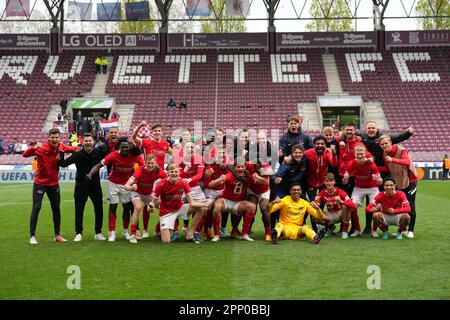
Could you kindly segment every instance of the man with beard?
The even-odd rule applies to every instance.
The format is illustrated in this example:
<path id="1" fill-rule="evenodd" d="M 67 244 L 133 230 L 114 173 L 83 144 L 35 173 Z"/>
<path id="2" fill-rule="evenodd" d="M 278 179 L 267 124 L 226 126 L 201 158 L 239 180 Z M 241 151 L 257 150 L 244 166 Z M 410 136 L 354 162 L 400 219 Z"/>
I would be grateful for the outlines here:
<path id="1" fill-rule="evenodd" d="M 306 171 L 307 193 L 310 202 L 314 200 L 317 194 L 317 192 L 324 188 L 325 178 L 329 166 L 336 166 L 337 162 L 336 149 L 334 145 L 331 145 L 329 149 L 326 146 L 326 138 L 323 136 L 318 136 L 313 139 L 314 148 L 305 151 L 304 156 L 306 160 L 307 169 Z M 315 221 L 311 218 L 312 229 L 317 232 L 317 227 Z M 305 219 L 307 218 L 307 213 Z"/>
<path id="2" fill-rule="evenodd" d="M 93 147 L 94 141 L 92 135 L 86 132 L 83 136 L 83 146 L 81 150 L 74 153 L 68 158 L 64 160 L 63 154 L 60 156 L 61 160 L 57 164 L 62 167 L 67 167 L 72 164 L 75 164 L 77 169 L 76 176 L 76 183 L 74 192 L 75 212 L 75 227 L 76 235 L 74 241 L 78 242 L 82 240 L 83 220 L 84 210 L 88 197 L 90 197 L 94 207 L 95 217 L 95 233 L 94 240 L 106 240 L 102 234 L 103 213 L 102 192 L 99 174 L 95 174 L 90 181 L 85 179 L 86 174 L 89 173 L 92 168 L 96 163 L 94 157 Z"/>
<path id="3" fill-rule="evenodd" d="M 134 166 L 136 163 L 140 166 L 144 166 L 144 161 L 140 155 L 131 155 L 131 143 L 129 142 L 127 137 L 121 137 L 118 141 L 119 151 L 115 151 L 109 154 L 99 163 L 93 167 L 86 177 L 89 180 L 104 166 L 112 165 L 107 184 L 107 191 L 106 200 L 110 203 L 109 212 L 109 230 L 108 241 L 113 242 L 116 238 L 115 230 L 116 224 L 116 214 L 118 203 L 121 202 L 124 206 L 132 208 L 131 199 L 131 192 L 124 187 L 133 172 Z M 123 218 L 123 235 L 126 240 L 130 240 L 131 238 L 128 231 L 128 226 L 130 219 L 130 212 L 124 210 L 124 215 L 128 213 L 128 216 Z"/>
<path id="4" fill-rule="evenodd" d="M 37 161 L 37 169 L 35 172 L 33 188 L 33 199 L 32 210 L 30 218 L 30 244 L 35 245 L 38 243 L 35 236 L 39 213 L 41 209 L 42 202 L 45 192 L 49 199 L 53 215 L 54 229 L 54 242 L 62 243 L 66 241 L 60 234 L 60 223 L 61 219 L 60 204 L 59 171 L 58 161 L 60 156 L 59 152 L 66 152 L 73 153 L 79 148 L 67 146 L 61 143 L 60 131 L 57 128 L 49 129 L 49 137 L 47 142 L 43 144 L 37 143 L 23 152 L 23 157 L 30 157 L 35 156 Z"/>

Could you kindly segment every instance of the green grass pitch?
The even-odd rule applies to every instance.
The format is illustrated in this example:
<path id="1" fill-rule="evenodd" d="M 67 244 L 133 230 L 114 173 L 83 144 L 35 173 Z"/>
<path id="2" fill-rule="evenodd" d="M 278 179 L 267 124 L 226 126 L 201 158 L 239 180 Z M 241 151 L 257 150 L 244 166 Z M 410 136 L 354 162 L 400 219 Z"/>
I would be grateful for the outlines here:
<path id="1" fill-rule="evenodd" d="M 74 223 L 73 184 L 62 184 L 62 235 L 69 241 L 63 244 L 54 243 L 52 234 L 53 226 L 48 199 L 44 199 L 37 230 L 38 246 L 28 245 L 29 219 L 31 208 L 31 184 L 0 184 L 0 299 L 260 299 L 450 299 L 450 182 L 436 181 L 420 181 L 417 198 L 416 238 L 399 240 L 392 237 L 387 241 L 365 237 L 345 240 L 335 237 L 327 237 L 316 247 L 305 241 L 282 241 L 277 247 L 263 240 L 263 229 L 259 212 L 253 230 L 256 241 L 252 243 L 234 240 L 223 240 L 217 243 L 205 242 L 198 245 L 181 241 L 170 245 L 162 245 L 157 239 L 149 238 L 134 246 L 120 236 L 115 243 L 93 241 L 93 207 L 89 201 L 85 213 L 83 242 L 74 243 Z M 80 267 L 80 289 L 68 289 L 67 282 L 72 273 L 67 273 L 67 268 L 72 265 Z M 368 289 L 367 282 L 373 274 L 369 266 L 379 266 L 381 289 Z M 103 234 L 107 231 L 107 205 L 105 205 Z M 119 208 L 117 231 L 121 230 L 121 208 Z M 157 219 L 152 214 L 150 222 L 152 229 Z M 360 209 L 361 222 L 364 227 L 363 213 Z M 391 226 L 390 233 L 396 230 Z"/>

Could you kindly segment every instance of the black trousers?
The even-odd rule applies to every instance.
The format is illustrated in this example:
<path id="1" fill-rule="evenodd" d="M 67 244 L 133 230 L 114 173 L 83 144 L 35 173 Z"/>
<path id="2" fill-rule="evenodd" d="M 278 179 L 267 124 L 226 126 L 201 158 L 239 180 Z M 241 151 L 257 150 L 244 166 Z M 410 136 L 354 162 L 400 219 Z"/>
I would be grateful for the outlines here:
<path id="1" fill-rule="evenodd" d="M 83 230 L 83 223 L 84 211 L 86 203 L 89 197 L 93 203 L 95 215 L 95 233 L 101 233 L 102 226 L 103 220 L 103 214 L 102 191 L 101 186 L 99 181 L 92 181 L 92 182 L 80 184 L 76 184 L 75 189 L 74 195 L 75 205 L 75 230 L 77 234 L 79 233 L 81 234 Z"/>
<path id="2" fill-rule="evenodd" d="M 410 205 L 411 209 L 410 214 L 409 212 L 410 217 L 410 221 L 408 229 L 409 231 L 414 232 L 415 223 L 416 219 L 416 212 L 415 203 L 417 187 L 417 182 L 411 182 L 408 187 L 402 190 L 405 194 Z"/>
<path id="3" fill-rule="evenodd" d="M 31 215 L 30 220 L 30 235 L 35 236 L 39 213 L 41 209 L 44 194 L 47 194 L 48 199 L 49 199 L 53 215 L 54 231 L 55 236 L 60 234 L 60 224 L 61 220 L 60 203 L 60 190 L 59 185 L 51 186 L 45 186 L 34 183 L 33 186 L 33 202 Z"/>

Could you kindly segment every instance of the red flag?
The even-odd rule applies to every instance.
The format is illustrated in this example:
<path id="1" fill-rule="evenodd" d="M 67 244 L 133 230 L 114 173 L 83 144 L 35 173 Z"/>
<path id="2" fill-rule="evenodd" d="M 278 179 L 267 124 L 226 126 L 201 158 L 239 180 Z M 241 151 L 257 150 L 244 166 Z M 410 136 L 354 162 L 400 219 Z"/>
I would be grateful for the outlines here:
<path id="1" fill-rule="evenodd" d="M 30 13 L 30 4 L 29 0 L 6 0 L 6 17 L 16 17 L 20 16 L 29 17 Z"/>

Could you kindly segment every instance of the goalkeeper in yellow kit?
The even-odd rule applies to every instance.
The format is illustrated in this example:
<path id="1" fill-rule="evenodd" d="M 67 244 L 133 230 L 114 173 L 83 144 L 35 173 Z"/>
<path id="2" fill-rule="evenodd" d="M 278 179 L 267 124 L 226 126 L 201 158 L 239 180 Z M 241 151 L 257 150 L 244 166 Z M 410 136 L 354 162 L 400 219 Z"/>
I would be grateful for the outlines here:
<path id="1" fill-rule="evenodd" d="M 322 210 L 316 205 L 312 205 L 300 197 L 301 193 L 301 188 L 300 184 L 293 183 L 290 188 L 290 195 L 281 199 L 277 198 L 269 204 L 269 214 L 278 210 L 280 210 L 279 224 L 277 223 L 271 234 L 273 244 L 277 244 L 280 239 L 289 239 L 294 240 L 307 238 L 311 240 L 313 244 L 318 244 L 324 235 L 323 229 L 317 234 L 312 228 L 304 224 L 305 211 L 306 212 L 320 220 L 323 214 Z"/>

